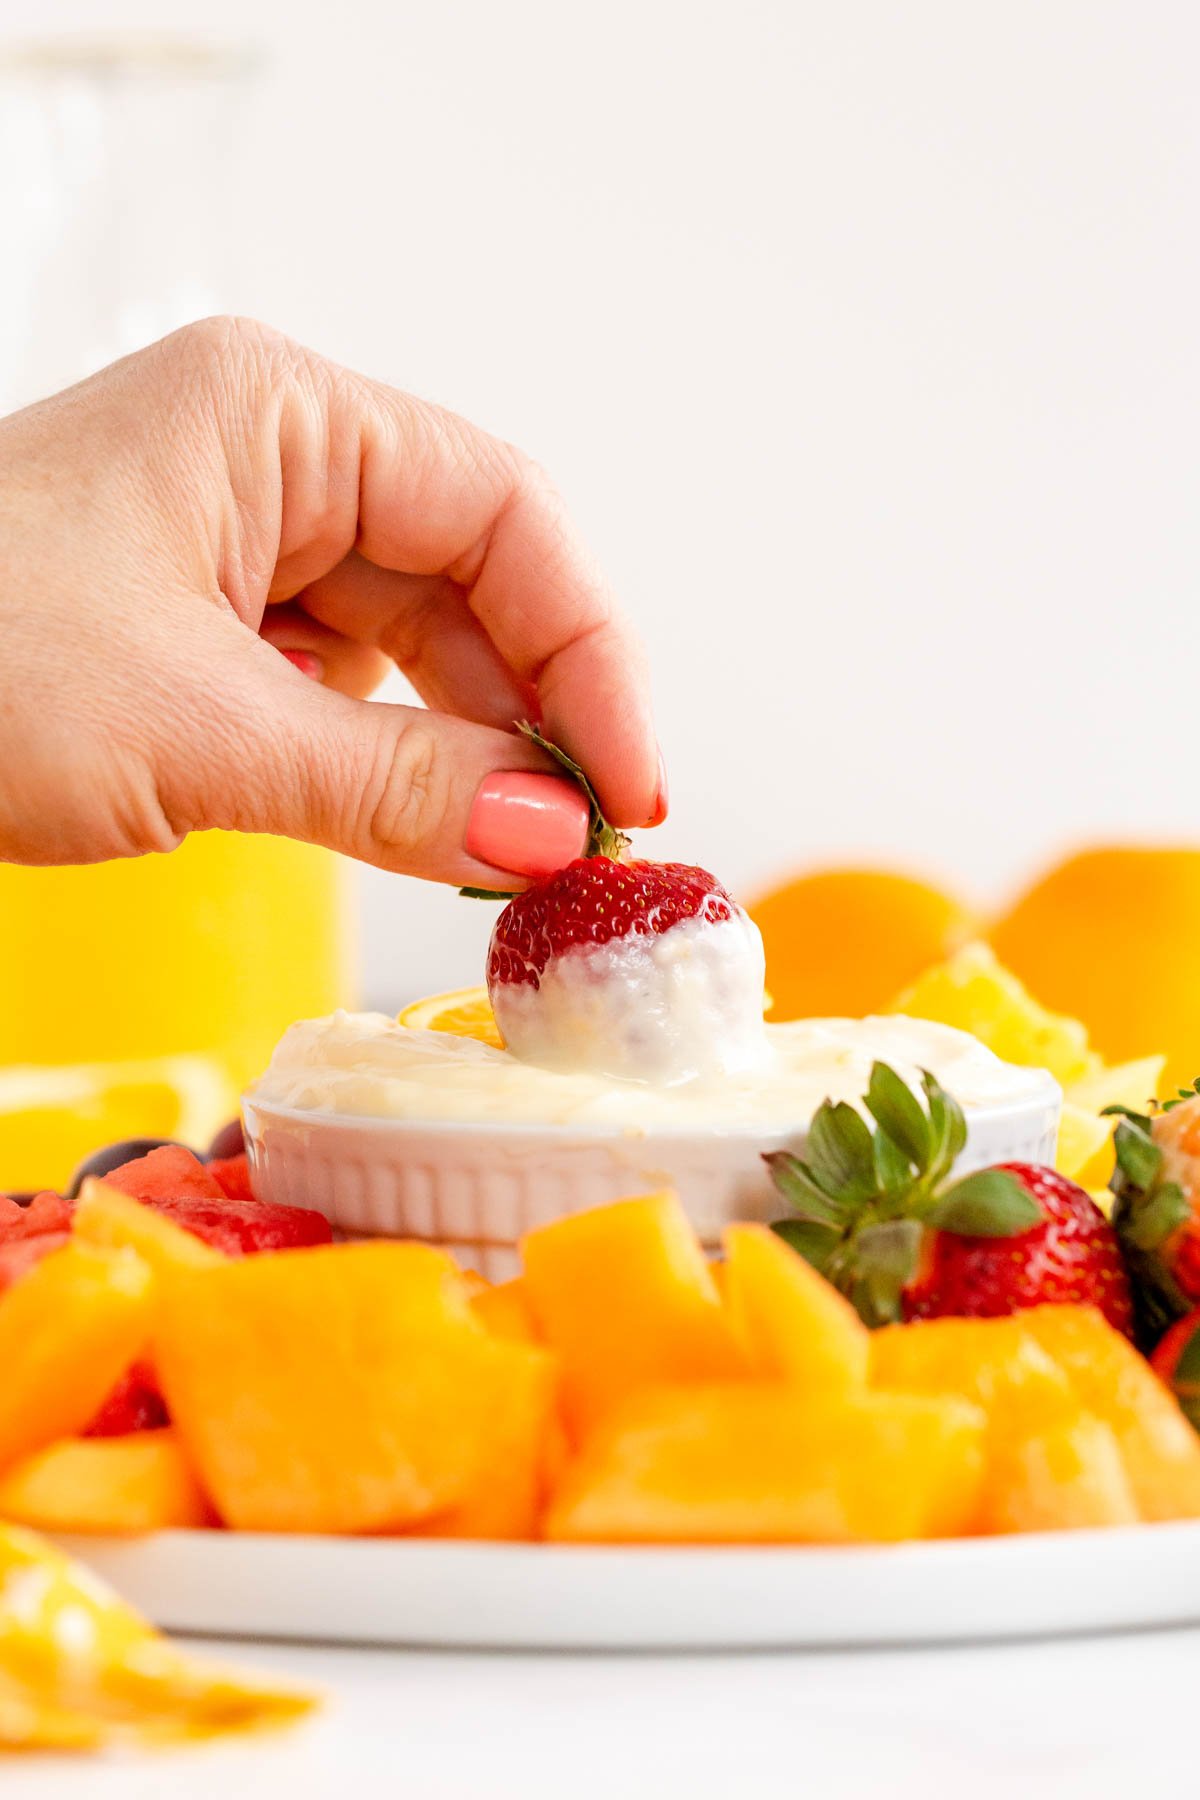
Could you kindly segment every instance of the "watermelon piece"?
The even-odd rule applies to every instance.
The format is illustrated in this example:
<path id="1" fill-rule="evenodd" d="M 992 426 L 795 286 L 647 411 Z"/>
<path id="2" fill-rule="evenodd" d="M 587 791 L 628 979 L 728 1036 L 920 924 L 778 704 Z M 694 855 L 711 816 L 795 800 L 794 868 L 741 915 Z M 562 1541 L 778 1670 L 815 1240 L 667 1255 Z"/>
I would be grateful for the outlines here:
<path id="1" fill-rule="evenodd" d="M 224 1195 L 221 1185 L 209 1170 L 190 1150 L 171 1145 L 160 1147 L 113 1170 L 104 1177 L 110 1184 L 133 1198 L 146 1202 L 198 1199 L 219 1200 Z"/>
<path id="2" fill-rule="evenodd" d="M 0 1296 L 47 1255 L 66 1246 L 70 1241 L 70 1232 L 42 1232 L 41 1233 L 0 1242 Z"/>
<path id="3" fill-rule="evenodd" d="M 323 1215 L 310 1209 L 249 1200 L 228 1199 L 222 1196 L 216 1199 L 152 1200 L 146 1203 L 217 1250 L 232 1257 L 332 1243 L 331 1227 Z"/>
<path id="4" fill-rule="evenodd" d="M 38 1193 L 28 1204 L 21 1205 L 6 1197 L 0 1196 L 0 1244 L 22 1240 L 48 1233 L 70 1230 L 73 1209 L 70 1203 L 51 1191 Z"/>
<path id="5" fill-rule="evenodd" d="M 210 1159 L 206 1166 L 209 1174 L 214 1178 L 227 1198 L 253 1203 L 255 1197 L 251 1184 L 248 1158 L 243 1152 L 232 1157 Z"/>

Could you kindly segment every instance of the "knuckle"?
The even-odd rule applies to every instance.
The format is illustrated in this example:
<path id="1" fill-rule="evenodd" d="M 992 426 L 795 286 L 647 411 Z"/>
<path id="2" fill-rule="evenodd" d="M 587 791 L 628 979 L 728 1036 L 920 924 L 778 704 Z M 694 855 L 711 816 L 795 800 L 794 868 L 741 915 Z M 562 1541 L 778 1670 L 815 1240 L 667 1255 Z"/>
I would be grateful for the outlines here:
<path id="1" fill-rule="evenodd" d="M 183 391 L 211 398 L 232 391 L 243 395 L 269 388 L 281 373 L 295 362 L 296 348 L 286 336 L 260 321 L 236 315 L 215 315 L 187 324 L 164 340 L 159 348 L 169 370 Z"/>
<path id="2" fill-rule="evenodd" d="M 407 856 L 440 833 L 450 812 L 451 794 L 446 759 L 441 755 L 436 730 L 423 720 L 417 720 L 383 753 L 367 816 L 368 851 L 381 861 Z"/>

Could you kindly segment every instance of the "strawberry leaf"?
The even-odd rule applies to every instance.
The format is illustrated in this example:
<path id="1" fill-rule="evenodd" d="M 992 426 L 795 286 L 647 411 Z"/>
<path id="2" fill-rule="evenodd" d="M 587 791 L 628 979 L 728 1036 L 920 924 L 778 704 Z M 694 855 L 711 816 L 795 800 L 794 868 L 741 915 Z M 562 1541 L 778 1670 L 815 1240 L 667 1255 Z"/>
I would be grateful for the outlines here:
<path id="1" fill-rule="evenodd" d="M 817 1110 L 810 1125 L 806 1147 L 807 1159 L 812 1175 L 821 1189 L 838 1198 L 863 1200 L 875 1191 L 875 1156 L 871 1134 L 860 1113 L 846 1102 L 825 1102 Z"/>
<path id="2" fill-rule="evenodd" d="M 584 856 L 602 855 L 618 861 L 624 860 L 630 845 L 630 839 L 607 822 L 600 807 L 598 798 L 583 768 L 563 750 L 544 736 L 536 726 L 528 721 L 517 721 L 516 729 L 555 761 L 583 790 L 589 805 L 589 828 Z M 459 889 L 459 897 L 492 901 L 507 901 L 515 897 L 515 891 L 491 890 L 479 887 L 468 886 Z"/>
<path id="3" fill-rule="evenodd" d="M 926 1222 L 938 1229 L 961 1235 L 992 1237 L 1016 1236 L 1034 1227 L 1044 1219 L 1041 1209 L 1016 1176 L 999 1169 L 987 1168 L 968 1175 L 945 1191 L 925 1214 Z"/>
<path id="4" fill-rule="evenodd" d="M 919 1222 L 911 1218 L 865 1226 L 856 1238 L 855 1278 L 850 1296 L 864 1322 L 873 1329 L 899 1320 L 902 1315 L 902 1295 L 917 1271 L 923 1230 Z"/>
<path id="5" fill-rule="evenodd" d="M 771 1230 L 794 1249 L 820 1274 L 826 1275 L 831 1261 L 841 1242 L 841 1234 L 837 1230 L 812 1221 L 787 1219 L 773 1222 Z"/>
<path id="6" fill-rule="evenodd" d="M 594 789 L 581 765 L 559 746 L 547 739 L 536 726 L 528 721 L 519 721 L 516 729 L 553 759 L 581 786 L 589 803 L 590 812 L 588 841 L 584 852 L 585 856 L 603 855 L 615 860 L 622 860 L 631 843 L 627 836 L 610 825 L 604 816 Z"/>
<path id="7" fill-rule="evenodd" d="M 1145 1190 L 1153 1186 L 1163 1161 L 1162 1151 L 1150 1134 L 1148 1120 L 1145 1128 L 1131 1116 L 1119 1117 L 1114 1136 L 1114 1143 L 1117 1168 L 1124 1177 L 1137 1188 Z"/>
<path id="8" fill-rule="evenodd" d="M 967 1135 L 965 1117 L 960 1106 L 941 1086 L 931 1072 L 922 1070 L 922 1084 L 928 1103 L 933 1141 L 927 1174 L 928 1184 L 935 1189 L 950 1171 L 965 1146 Z"/>
<path id="9" fill-rule="evenodd" d="M 890 1195 L 907 1188 L 911 1185 L 913 1177 L 912 1165 L 909 1159 L 890 1136 L 881 1127 L 876 1129 L 873 1138 L 876 1178 L 881 1194 Z"/>
<path id="10" fill-rule="evenodd" d="M 836 1199 L 819 1186 L 807 1164 L 789 1152 L 764 1153 L 763 1159 L 769 1168 L 774 1185 L 801 1219 L 840 1229 L 844 1222 L 844 1210 Z"/>
<path id="11" fill-rule="evenodd" d="M 871 1115 L 919 1173 L 924 1172 L 929 1160 L 931 1138 L 930 1121 L 913 1092 L 894 1070 L 877 1060 L 872 1066 L 865 1103 Z"/>
<path id="12" fill-rule="evenodd" d="M 1191 1216 L 1191 1205 L 1180 1186 L 1172 1181 L 1160 1184 L 1145 1200 L 1132 1204 L 1122 1222 L 1124 1234 L 1137 1250 L 1147 1251 L 1156 1249 Z"/>

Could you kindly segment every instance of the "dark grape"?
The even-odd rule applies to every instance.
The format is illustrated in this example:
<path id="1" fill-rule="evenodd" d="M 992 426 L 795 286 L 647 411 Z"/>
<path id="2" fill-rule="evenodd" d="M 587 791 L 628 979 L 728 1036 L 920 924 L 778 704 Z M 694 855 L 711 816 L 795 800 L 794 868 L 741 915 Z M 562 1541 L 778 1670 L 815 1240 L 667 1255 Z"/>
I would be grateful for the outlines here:
<path id="1" fill-rule="evenodd" d="M 66 1198 L 76 1198 L 85 1178 L 103 1178 L 119 1167 L 158 1148 L 170 1145 L 181 1147 L 172 1140 L 153 1138 L 138 1138 L 118 1142 L 98 1150 L 90 1156 L 76 1169 L 66 1193 Z"/>
<path id="2" fill-rule="evenodd" d="M 245 1148 L 242 1122 L 240 1118 L 235 1118 L 223 1126 L 213 1139 L 204 1155 L 203 1160 L 225 1159 L 235 1157 L 242 1154 Z"/>

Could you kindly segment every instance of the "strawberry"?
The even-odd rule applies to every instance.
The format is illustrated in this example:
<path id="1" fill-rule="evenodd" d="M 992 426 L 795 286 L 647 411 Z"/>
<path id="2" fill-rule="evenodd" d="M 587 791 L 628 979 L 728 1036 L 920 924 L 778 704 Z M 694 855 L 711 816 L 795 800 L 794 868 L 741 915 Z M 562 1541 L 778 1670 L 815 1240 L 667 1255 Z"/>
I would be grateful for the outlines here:
<path id="1" fill-rule="evenodd" d="M 1108 1108 L 1118 1118 L 1114 1141 L 1116 1162 L 1110 1186 L 1114 1195 L 1113 1219 L 1136 1284 L 1142 1333 L 1151 1342 L 1170 1324 L 1200 1303 L 1200 1096 L 1200 1082 L 1149 1115 L 1118 1107 Z"/>
<path id="2" fill-rule="evenodd" d="M 600 855 L 576 860 L 512 899 L 501 914 L 492 935 L 486 977 L 495 1002 L 494 988 L 525 984 L 537 990 L 549 966 L 575 948 L 602 947 L 626 937 L 661 936 L 686 920 L 701 919 L 714 924 L 733 918 L 737 904 L 715 878 L 701 868 L 685 864 L 642 861 L 617 862 Z"/>
<path id="3" fill-rule="evenodd" d="M 628 1079 L 671 1082 L 748 1067 L 766 1053 L 762 1027 L 764 960 L 761 939 L 749 917 L 711 873 L 692 865 L 631 860 L 628 839 L 608 824 L 584 772 L 569 756 L 526 723 L 520 729 L 581 785 L 589 804 L 589 835 L 584 856 L 538 881 L 509 899 L 493 930 L 486 969 L 490 1000 L 506 1049 L 524 1060 L 574 1072 L 593 1072 Z"/>
<path id="4" fill-rule="evenodd" d="M 1117 1330 L 1131 1334 L 1133 1303 L 1115 1232 L 1086 1192 L 1050 1168 L 1013 1162 L 950 1179 L 950 1172 L 966 1142 L 966 1125 L 961 1109 L 928 1072 L 921 1075 L 925 1106 L 893 1069 L 876 1062 L 863 1103 L 875 1129 L 850 1104 L 825 1102 L 810 1125 L 804 1159 L 779 1151 L 766 1158 L 777 1186 L 797 1215 L 773 1227 L 852 1301 L 867 1325 L 949 1316 L 996 1317 L 1044 1303 L 1090 1304 L 1099 1308 Z"/>
<path id="5" fill-rule="evenodd" d="M 1200 1307 L 1176 1321 L 1161 1340 L 1151 1356 L 1152 1366 L 1176 1397 L 1182 1410 L 1196 1429 L 1200 1432 Z"/>
<path id="6" fill-rule="evenodd" d="M 596 856 L 578 859 L 511 900 L 496 922 L 489 949 L 487 977 L 492 1010 L 508 1051 L 546 1067 L 668 1084 L 749 1067 L 764 1055 L 763 1013 L 764 955 L 758 930 L 721 884 L 703 869 L 679 863 L 622 862 Z"/>

